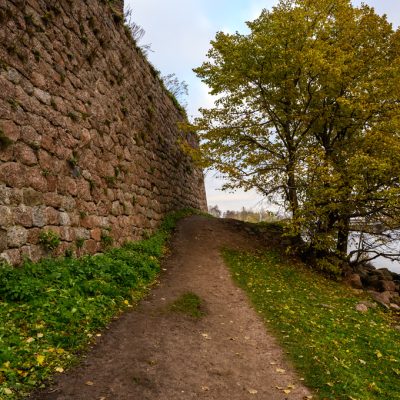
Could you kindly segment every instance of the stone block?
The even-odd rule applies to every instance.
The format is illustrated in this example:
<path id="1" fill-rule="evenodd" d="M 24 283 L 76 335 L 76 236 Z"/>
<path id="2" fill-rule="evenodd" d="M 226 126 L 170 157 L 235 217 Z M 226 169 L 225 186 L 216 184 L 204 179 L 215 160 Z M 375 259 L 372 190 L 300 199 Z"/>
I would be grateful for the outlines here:
<path id="1" fill-rule="evenodd" d="M 101 234 L 102 232 L 100 228 L 95 228 L 90 231 L 91 238 L 96 241 L 99 242 L 101 239 Z"/>
<path id="2" fill-rule="evenodd" d="M 18 161 L 28 166 L 36 165 L 38 161 L 34 151 L 33 151 L 31 147 L 23 143 L 19 143 L 14 146 L 14 153 Z"/>
<path id="3" fill-rule="evenodd" d="M 9 206 L 0 206 L 0 227 L 7 227 L 12 224 L 13 224 L 14 220 L 12 210 Z"/>
<path id="4" fill-rule="evenodd" d="M 27 243 L 28 233 L 27 229 L 21 226 L 13 226 L 7 230 L 7 244 L 9 248 L 17 248 L 22 246 Z"/>
<path id="5" fill-rule="evenodd" d="M 47 225 L 47 220 L 46 216 L 45 207 L 43 206 L 37 206 L 32 208 L 32 216 L 33 226 L 38 227 L 42 227 L 46 225 Z"/>
<path id="6" fill-rule="evenodd" d="M 14 223 L 25 227 L 31 227 L 33 222 L 32 217 L 32 208 L 23 204 L 19 206 L 14 208 L 13 215 Z"/>

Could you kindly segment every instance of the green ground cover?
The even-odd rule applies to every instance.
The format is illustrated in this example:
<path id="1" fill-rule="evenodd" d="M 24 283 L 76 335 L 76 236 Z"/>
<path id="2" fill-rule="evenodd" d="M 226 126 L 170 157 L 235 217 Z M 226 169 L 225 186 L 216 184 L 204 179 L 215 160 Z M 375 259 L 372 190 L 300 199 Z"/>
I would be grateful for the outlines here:
<path id="1" fill-rule="evenodd" d="M 393 327 L 395 322 L 392 315 L 378 307 L 364 314 L 355 310 L 355 306 L 361 301 L 365 300 L 365 294 L 358 294 L 353 290 L 337 282 L 332 281 L 312 271 L 297 261 L 290 261 L 272 251 L 256 255 L 224 250 L 224 257 L 232 272 L 234 279 L 248 294 L 256 309 L 264 319 L 266 324 L 275 334 L 304 379 L 306 385 L 312 389 L 320 399 L 370 400 L 374 399 L 391 400 L 400 399 L 400 332 Z"/>
<path id="2" fill-rule="evenodd" d="M 103 254 L 78 258 L 47 259 L 37 263 L 26 262 L 20 269 L 4 265 L 0 267 L 0 399 L 13 399 L 22 397 L 55 373 L 59 373 L 77 360 L 77 356 L 113 318 L 127 308 L 133 305 L 146 294 L 149 287 L 154 283 L 160 268 L 160 261 L 165 251 L 165 245 L 178 219 L 192 213 L 192 211 L 184 211 L 168 215 L 158 232 L 146 240 L 127 244 L 120 248 L 112 249 Z"/>

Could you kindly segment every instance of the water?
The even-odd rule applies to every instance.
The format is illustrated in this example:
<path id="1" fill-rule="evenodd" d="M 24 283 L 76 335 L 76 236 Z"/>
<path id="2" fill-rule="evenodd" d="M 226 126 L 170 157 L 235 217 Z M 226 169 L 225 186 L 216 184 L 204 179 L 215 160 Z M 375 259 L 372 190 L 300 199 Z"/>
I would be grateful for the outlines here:
<path id="1" fill-rule="evenodd" d="M 372 265 L 377 268 L 386 268 L 393 272 L 400 274 L 400 261 L 392 261 L 384 257 L 379 257 L 371 261 Z M 400 240 L 396 240 L 388 246 L 384 245 L 377 245 L 376 250 L 383 253 L 388 252 L 400 254 Z M 349 251 L 355 250 L 361 233 L 353 232 L 349 240 Z M 378 238 L 378 236 L 370 235 L 365 235 L 365 238 L 369 241 L 376 241 Z M 395 236 L 399 239 L 400 235 L 400 231 L 393 231 L 393 236 Z"/>

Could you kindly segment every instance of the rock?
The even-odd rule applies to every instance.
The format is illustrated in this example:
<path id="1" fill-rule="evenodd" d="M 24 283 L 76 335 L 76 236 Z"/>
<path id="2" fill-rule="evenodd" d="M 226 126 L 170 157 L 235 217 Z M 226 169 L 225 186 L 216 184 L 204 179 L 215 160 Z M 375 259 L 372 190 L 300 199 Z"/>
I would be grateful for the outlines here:
<path id="1" fill-rule="evenodd" d="M 3 229 L 0 229 L 0 252 L 2 252 L 7 249 L 8 246 L 7 241 L 7 231 Z"/>
<path id="2" fill-rule="evenodd" d="M 363 304 L 367 307 L 370 308 L 375 308 L 373 309 L 377 308 L 377 303 L 370 301 L 363 301 L 359 304 Z"/>
<path id="3" fill-rule="evenodd" d="M 360 303 L 356 305 L 355 309 L 359 312 L 364 313 L 368 312 L 368 308 L 365 304 L 361 303 Z"/>
<path id="4" fill-rule="evenodd" d="M 361 275 L 357 274 L 352 273 L 346 280 L 346 282 L 353 288 L 358 289 L 362 289 L 363 287 L 360 276 Z"/>
<path id="5" fill-rule="evenodd" d="M 0 206 L 0 226 L 5 227 L 11 225 L 13 222 L 13 215 L 10 207 L 4 206 Z"/>
<path id="6" fill-rule="evenodd" d="M 394 291 L 396 290 L 396 286 L 394 282 L 392 281 L 385 280 L 381 280 L 377 282 L 376 287 L 379 291 L 383 292 L 390 291 Z"/>
<path id="7" fill-rule="evenodd" d="M 45 210 L 46 209 L 42 206 L 38 206 L 40 207 L 34 207 L 33 210 L 32 214 L 33 226 L 38 227 L 42 227 L 46 225 L 47 221 Z"/>
<path id="8" fill-rule="evenodd" d="M 400 307 L 399 305 L 394 303 L 390 303 L 389 306 L 392 310 L 396 311 L 400 311 Z"/>
<path id="9" fill-rule="evenodd" d="M 376 270 L 376 273 L 383 277 L 385 281 L 386 280 L 393 280 L 393 275 L 391 271 L 390 271 L 386 268 L 380 268 Z"/>
<path id="10" fill-rule="evenodd" d="M 383 292 L 381 293 L 373 291 L 369 291 L 369 294 L 370 292 L 372 298 L 378 303 L 385 307 L 385 308 L 389 308 L 391 293 L 389 292 Z"/>
<path id="11" fill-rule="evenodd" d="M 8 247 L 13 248 L 20 247 L 26 244 L 28 235 L 27 231 L 24 227 L 20 226 L 16 226 L 9 228 L 7 232 L 7 239 Z"/>

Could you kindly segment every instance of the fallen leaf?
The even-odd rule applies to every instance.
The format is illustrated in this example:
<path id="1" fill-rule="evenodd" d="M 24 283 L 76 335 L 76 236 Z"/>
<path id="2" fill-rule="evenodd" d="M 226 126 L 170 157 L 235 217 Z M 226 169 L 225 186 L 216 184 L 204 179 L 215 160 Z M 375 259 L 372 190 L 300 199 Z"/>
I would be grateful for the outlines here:
<path id="1" fill-rule="evenodd" d="M 377 358 L 381 358 L 382 357 L 382 353 L 378 350 L 377 351 L 376 349 L 375 354 L 377 357 Z"/>
<path id="2" fill-rule="evenodd" d="M 37 336 L 38 338 L 42 338 L 44 336 L 43 333 L 37 333 Z"/>
<path id="3" fill-rule="evenodd" d="M 203 386 L 200 388 L 204 391 L 209 391 L 209 387 L 207 386 Z"/>
<path id="4" fill-rule="evenodd" d="M 211 339 L 208 334 L 209 333 L 202 333 L 201 335 L 206 339 Z"/>
<path id="5" fill-rule="evenodd" d="M 286 371 L 285 370 L 280 368 L 276 368 L 276 372 L 281 373 L 285 373 Z"/>
<path id="6" fill-rule="evenodd" d="M 35 339 L 31 337 L 30 337 L 27 339 L 26 340 L 27 343 L 31 343 L 35 341 Z"/>
<path id="7" fill-rule="evenodd" d="M 91 381 L 86 381 L 85 384 L 89 386 L 93 386 L 95 384 Z"/>
<path id="8" fill-rule="evenodd" d="M 11 389 L 7 388 L 4 388 L 3 392 L 7 395 L 12 395 L 12 393 L 13 393 Z"/>
<path id="9" fill-rule="evenodd" d="M 64 369 L 61 367 L 57 367 L 56 366 L 55 371 L 60 373 L 64 372 Z"/>
<path id="10" fill-rule="evenodd" d="M 256 394 L 259 392 L 257 390 L 253 389 L 248 389 L 248 392 L 251 394 Z"/>
<path id="11" fill-rule="evenodd" d="M 291 390 L 289 389 L 285 389 L 282 391 L 286 394 L 290 394 L 291 392 Z"/>

